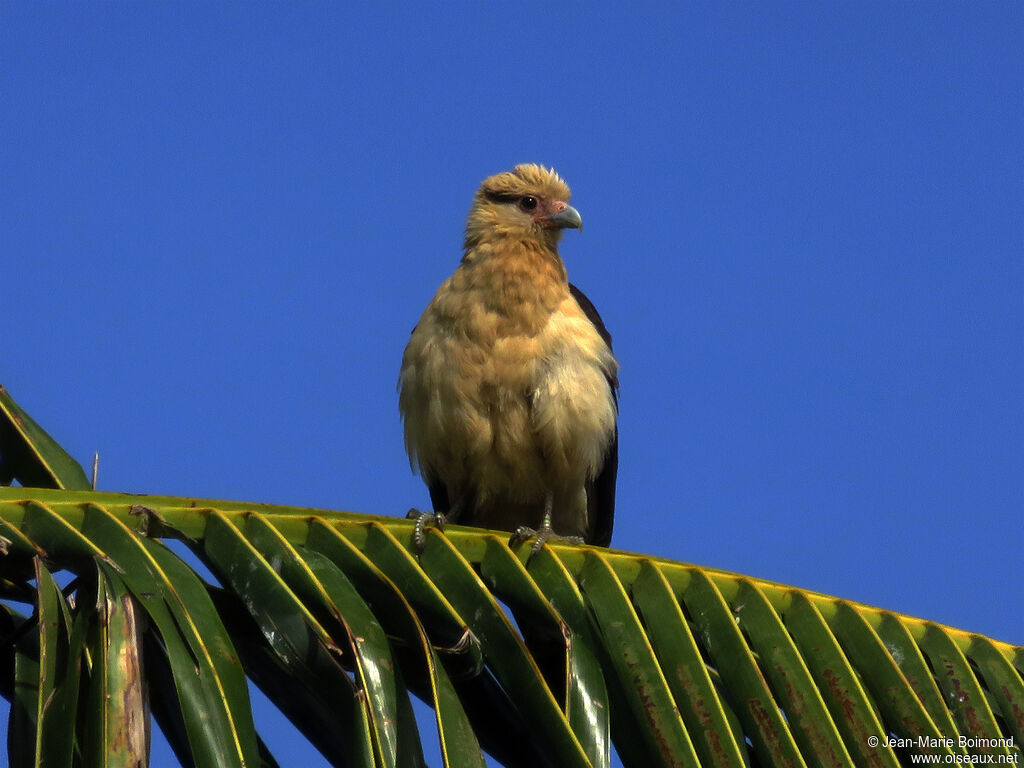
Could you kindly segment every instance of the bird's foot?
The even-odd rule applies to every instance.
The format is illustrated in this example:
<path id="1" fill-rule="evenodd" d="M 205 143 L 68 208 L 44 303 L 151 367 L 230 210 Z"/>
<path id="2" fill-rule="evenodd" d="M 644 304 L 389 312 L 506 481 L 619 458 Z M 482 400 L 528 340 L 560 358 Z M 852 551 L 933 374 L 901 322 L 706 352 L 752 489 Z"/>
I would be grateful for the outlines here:
<path id="1" fill-rule="evenodd" d="M 421 554 L 425 547 L 426 541 L 425 528 L 428 523 L 432 523 L 439 531 L 443 531 L 443 528 L 446 522 L 446 518 L 444 514 L 437 512 L 424 512 L 412 507 L 407 514 L 405 519 L 415 520 L 415 524 L 412 538 L 412 542 L 417 554 Z"/>
<path id="2" fill-rule="evenodd" d="M 513 549 L 532 537 L 534 541 L 530 551 L 529 559 L 533 557 L 543 548 L 544 544 L 550 541 L 558 541 L 576 544 L 585 544 L 583 537 L 577 536 L 563 536 L 556 533 L 550 525 L 542 525 L 540 529 L 523 526 L 517 528 L 509 539 L 508 546 Z"/>

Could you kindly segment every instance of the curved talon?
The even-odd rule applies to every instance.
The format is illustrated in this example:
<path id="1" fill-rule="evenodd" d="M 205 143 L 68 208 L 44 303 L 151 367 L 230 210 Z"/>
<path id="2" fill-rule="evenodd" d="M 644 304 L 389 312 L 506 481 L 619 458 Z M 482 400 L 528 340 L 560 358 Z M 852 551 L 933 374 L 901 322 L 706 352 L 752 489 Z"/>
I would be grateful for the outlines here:
<path id="1" fill-rule="evenodd" d="M 508 543 L 509 548 L 514 549 L 529 539 L 538 536 L 539 532 L 535 529 L 527 526 L 520 526 L 513 531 Z"/>
<path id="2" fill-rule="evenodd" d="M 552 527 L 546 525 L 537 530 L 527 526 L 520 526 L 513 532 L 507 545 L 513 549 L 529 539 L 534 538 L 534 542 L 530 549 L 529 559 L 538 554 L 548 541 L 558 541 L 576 544 L 585 544 L 582 536 L 563 536 L 555 533 Z"/>
<path id="3" fill-rule="evenodd" d="M 428 523 L 432 523 L 437 530 L 442 531 L 446 522 L 446 518 L 444 514 L 436 512 L 422 512 L 412 507 L 407 514 L 405 519 L 415 520 L 412 542 L 417 554 L 422 554 L 426 543 L 425 528 Z"/>

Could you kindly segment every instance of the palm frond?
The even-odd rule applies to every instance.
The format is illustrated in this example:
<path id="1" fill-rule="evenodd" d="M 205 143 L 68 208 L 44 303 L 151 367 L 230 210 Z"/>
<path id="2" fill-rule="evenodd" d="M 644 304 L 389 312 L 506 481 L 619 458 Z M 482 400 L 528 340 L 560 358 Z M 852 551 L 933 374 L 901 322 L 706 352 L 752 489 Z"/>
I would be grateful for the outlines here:
<path id="1" fill-rule="evenodd" d="M 146 620 L 130 619 L 166 653 L 188 736 L 187 747 L 197 765 L 256 764 L 261 759 L 241 672 L 243 668 L 335 764 L 388 766 L 423 763 L 409 691 L 433 705 L 446 765 L 481 764 L 481 746 L 509 765 L 608 765 L 612 739 L 625 765 L 900 765 L 921 752 L 952 761 L 973 754 L 1016 756 L 1023 733 L 1022 649 L 937 624 L 774 583 L 670 561 L 589 547 L 549 546 L 526 565 L 526 552 L 509 550 L 505 535 L 455 527 L 431 533 L 420 558 L 410 552 L 411 522 L 343 513 L 179 498 L 8 488 L 0 489 L 0 516 L 12 563 L 31 561 L 35 569 L 4 568 L 18 595 L 35 591 L 37 701 L 49 701 L 55 689 L 73 700 L 76 673 L 87 686 L 100 685 L 111 640 L 79 627 L 99 622 L 96 606 L 131 599 Z M 180 537 L 217 577 L 219 585 L 206 584 L 159 540 L 164 537 Z M 70 569 L 79 579 L 72 604 L 55 586 L 46 569 Z M 11 726 L 9 734 L 47 733 L 39 704 L 35 729 Z M 82 733 L 101 738 L 109 729 L 84 724 Z"/>

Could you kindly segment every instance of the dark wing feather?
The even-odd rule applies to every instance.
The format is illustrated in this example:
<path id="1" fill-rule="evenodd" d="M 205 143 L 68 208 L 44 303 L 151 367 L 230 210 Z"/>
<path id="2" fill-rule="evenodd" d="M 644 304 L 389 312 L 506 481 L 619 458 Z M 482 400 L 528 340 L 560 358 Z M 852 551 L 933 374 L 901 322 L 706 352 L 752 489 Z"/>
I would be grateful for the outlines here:
<path id="1" fill-rule="evenodd" d="M 433 511 L 446 514 L 450 513 L 450 502 L 447 487 L 436 477 L 424 477 L 430 497 Z"/>
<path id="2" fill-rule="evenodd" d="M 588 543 L 600 546 L 610 546 L 613 525 L 618 457 L 618 429 L 616 423 L 615 432 L 606 454 L 604 462 L 593 482 L 588 484 L 587 490 L 588 502 L 588 532 L 586 538 Z M 610 349 L 612 345 L 611 336 L 593 304 L 576 286 L 569 284 L 571 294 Z M 613 374 L 605 377 L 617 406 L 618 383 L 617 376 Z"/>

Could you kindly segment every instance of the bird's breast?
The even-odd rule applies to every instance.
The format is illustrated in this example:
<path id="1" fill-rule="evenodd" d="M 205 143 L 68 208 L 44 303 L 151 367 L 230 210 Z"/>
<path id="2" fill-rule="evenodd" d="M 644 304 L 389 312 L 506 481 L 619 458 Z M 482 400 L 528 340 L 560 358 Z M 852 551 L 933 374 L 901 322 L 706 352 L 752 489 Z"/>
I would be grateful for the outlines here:
<path id="1" fill-rule="evenodd" d="M 544 484 L 554 468 L 574 481 L 594 475 L 615 428 L 615 402 L 606 378 L 617 366 L 609 349 L 560 279 L 539 281 L 535 271 L 521 270 L 510 274 L 483 276 L 462 268 L 440 288 L 414 332 L 404 355 L 400 384 L 400 404 L 405 420 L 407 448 L 424 473 L 442 477 L 449 485 L 470 484 L 479 492 L 518 496 L 527 501 L 544 492 Z"/>

